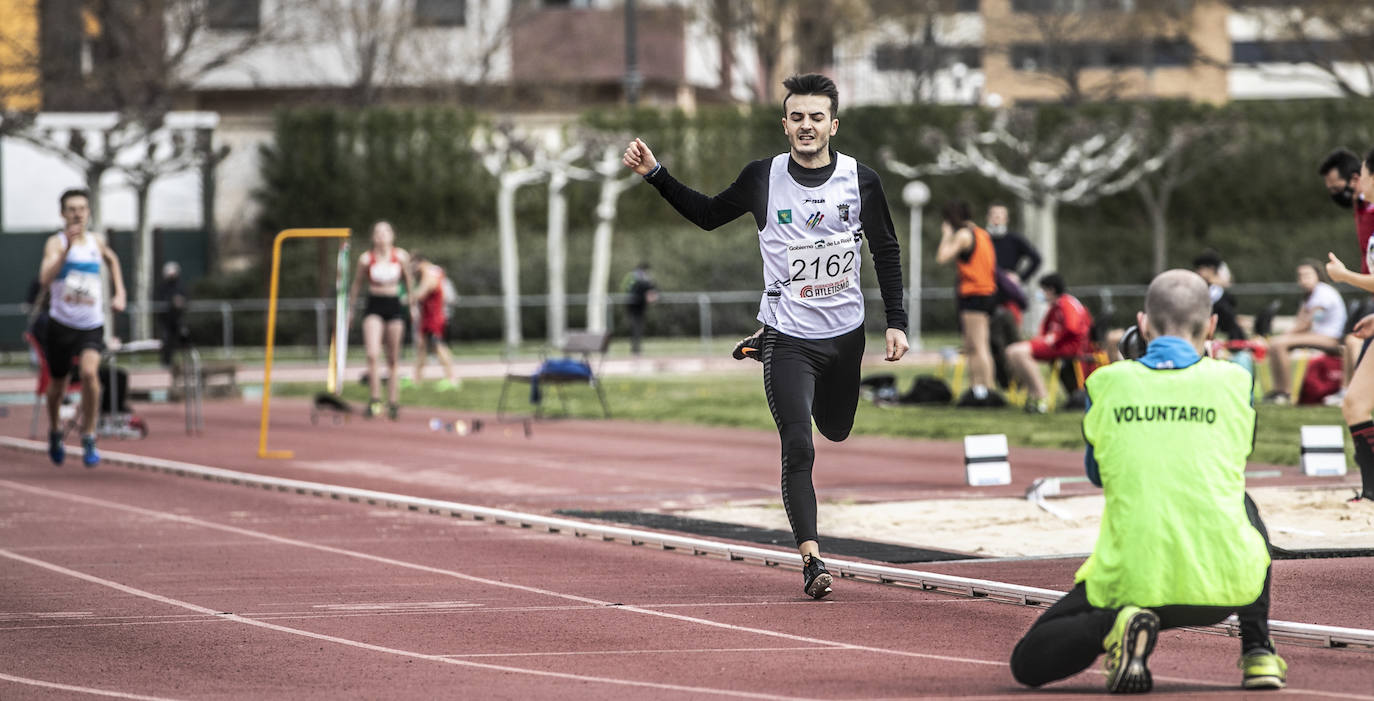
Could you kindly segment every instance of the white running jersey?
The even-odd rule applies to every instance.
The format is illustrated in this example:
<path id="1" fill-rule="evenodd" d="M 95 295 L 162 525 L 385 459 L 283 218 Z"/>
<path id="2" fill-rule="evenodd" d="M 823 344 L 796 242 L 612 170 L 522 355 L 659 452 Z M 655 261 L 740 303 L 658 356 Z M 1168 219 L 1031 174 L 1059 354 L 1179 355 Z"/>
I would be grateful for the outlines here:
<path id="1" fill-rule="evenodd" d="M 801 186 L 788 173 L 789 152 L 773 157 L 769 175 L 766 225 L 758 234 L 766 284 L 757 320 L 793 337 L 815 339 L 836 337 L 863 325 L 864 300 L 858 283 L 862 243 L 861 206 L 856 159 L 835 152 L 836 168 L 828 181 L 815 189 Z"/>
<path id="2" fill-rule="evenodd" d="M 96 238 L 96 234 L 88 232 L 83 238 L 83 242 L 71 246 L 62 265 L 51 286 L 49 314 L 52 319 L 70 328 L 82 330 L 94 329 L 103 326 L 103 285 L 101 275 L 102 249 Z M 67 243 L 66 233 L 59 233 L 61 244 L 65 247 Z"/>

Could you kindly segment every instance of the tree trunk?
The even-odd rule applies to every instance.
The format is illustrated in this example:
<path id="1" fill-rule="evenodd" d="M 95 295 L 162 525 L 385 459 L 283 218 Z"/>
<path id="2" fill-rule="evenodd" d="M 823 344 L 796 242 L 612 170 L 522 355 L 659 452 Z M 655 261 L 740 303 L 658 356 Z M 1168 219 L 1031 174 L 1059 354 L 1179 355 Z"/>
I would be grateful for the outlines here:
<path id="1" fill-rule="evenodd" d="M 145 340 L 153 337 L 152 313 L 151 308 L 152 299 L 154 254 L 153 236 L 149 206 L 151 182 L 140 182 L 135 184 L 137 207 L 137 232 L 134 244 L 134 257 L 133 314 L 131 320 L 131 335 L 133 340 Z"/>
<path id="2" fill-rule="evenodd" d="M 510 351 L 517 350 L 522 341 L 521 321 L 519 301 L 519 282 L 518 255 L 515 225 L 515 205 L 514 201 L 517 183 L 503 174 L 498 195 L 498 216 L 500 243 L 500 261 L 504 316 L 504 335 L 506 348 Z"/>
<path id="3" fill-rule="evenodd" d="M 594 237 L 593 253 L 588 292 L 587 321 L 587 331 L 595 333 L 603 333 L 608 329 L 607 312 L 608 289 L 612 251 L 613 224 L 616 212 L 617 199 L 620 191 L 620 184 L 612 177 L 606 177 L 601 184 L 600 200 L 596 210 L 597 220 Z"/>
<path id="4" fill-rule="evenodd" d="M 565 189 L 569 179 L 565 172 L 554 170 L 549 181 L 549 193 L 547 235 L 547 273 L 548 297 L 546 338 L 555 347 L 560 346 L 564 338 L 567 324 L 566 279 L 566 247 L 567 205 Z"/>

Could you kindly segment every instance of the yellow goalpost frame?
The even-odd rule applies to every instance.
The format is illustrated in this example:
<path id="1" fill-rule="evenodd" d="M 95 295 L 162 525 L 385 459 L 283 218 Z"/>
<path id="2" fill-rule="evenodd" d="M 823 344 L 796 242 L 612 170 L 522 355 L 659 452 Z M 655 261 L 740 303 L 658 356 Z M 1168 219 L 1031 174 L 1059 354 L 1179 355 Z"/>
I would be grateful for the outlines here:
<path id="1" fill-rule="evenodd" d="M 288 238 L 335 238 L 350 239 L 352 230 L 346 228 L 304 228 L 283 230 L 274 238 L 269 295 L 261 414 L 258 458 L 287 459 L 294 457 L 293 451 L 285 450 L 271 451 L 267 450 L 267 435 L 270 411 L 271 387 L 271 375 L 273 360 L 282 243 Z"/>

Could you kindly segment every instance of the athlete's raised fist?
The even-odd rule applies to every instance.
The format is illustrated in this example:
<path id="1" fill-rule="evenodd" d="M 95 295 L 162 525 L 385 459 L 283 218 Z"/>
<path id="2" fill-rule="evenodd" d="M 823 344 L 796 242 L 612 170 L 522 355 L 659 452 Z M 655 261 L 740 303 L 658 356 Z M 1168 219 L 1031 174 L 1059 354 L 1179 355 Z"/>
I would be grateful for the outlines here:
<path id="1" fill-rule="evenodd" d="M 646 175 L 657 165 L 657 161 L 648 146 L 641 139 L 637 138 L 629 143 L 622 159 L 624 165 L 641 176 Z"/>

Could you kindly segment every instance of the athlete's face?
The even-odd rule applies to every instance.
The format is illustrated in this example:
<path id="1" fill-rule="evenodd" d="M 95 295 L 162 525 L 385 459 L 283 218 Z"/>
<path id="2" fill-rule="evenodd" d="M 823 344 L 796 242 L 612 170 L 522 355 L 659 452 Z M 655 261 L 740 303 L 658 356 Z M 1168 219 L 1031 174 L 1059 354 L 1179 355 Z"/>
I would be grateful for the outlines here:
<path id="1" fill-rule="evenodd" d="M 1355 191 L 1360 194 L 1364 198 L 1366 202 L 1374 202 L 1374 178 L 1372 178 L 1367 164 L 1362 164 L 1360 172 L 1354 184 Z"/>
<path id="2" fill-rule="evenodd" d="M 1312 267 L 1308 265 L 1302 265 L 1297 268 L 1297 282 L 1304 291 L 1311 292 L 1319 282 L 1319 278 L 1316 270 Z"/>
<path id="3" fill-rule="evenodd" d="M 821 95 L 793 95 L 786 100 L 786 113 L 783 119 L 783 124 L 793 153 L 800 156 L 809 157 L 827 152 L 829 139 L 837 132 L 839 121 L 830 114 L 831 104 L 829 97 Z"/>
<path id="4" fill-rule="evenodd" d="M 381 247 L 391 246 L 394 241 L 394 232 L 390 224 L 385 222 L 380 222 L 373 226 L 372 239 L 374 246 Z"/>
<path id="5" fill-rule="evenodd" d="M 85 231 L 88 223 L 90 211 L 88 199 L 83 196 L 69 196 L 62 204 L 61 215 L 66 225 L 66 229 L 70 231 Z"/>

